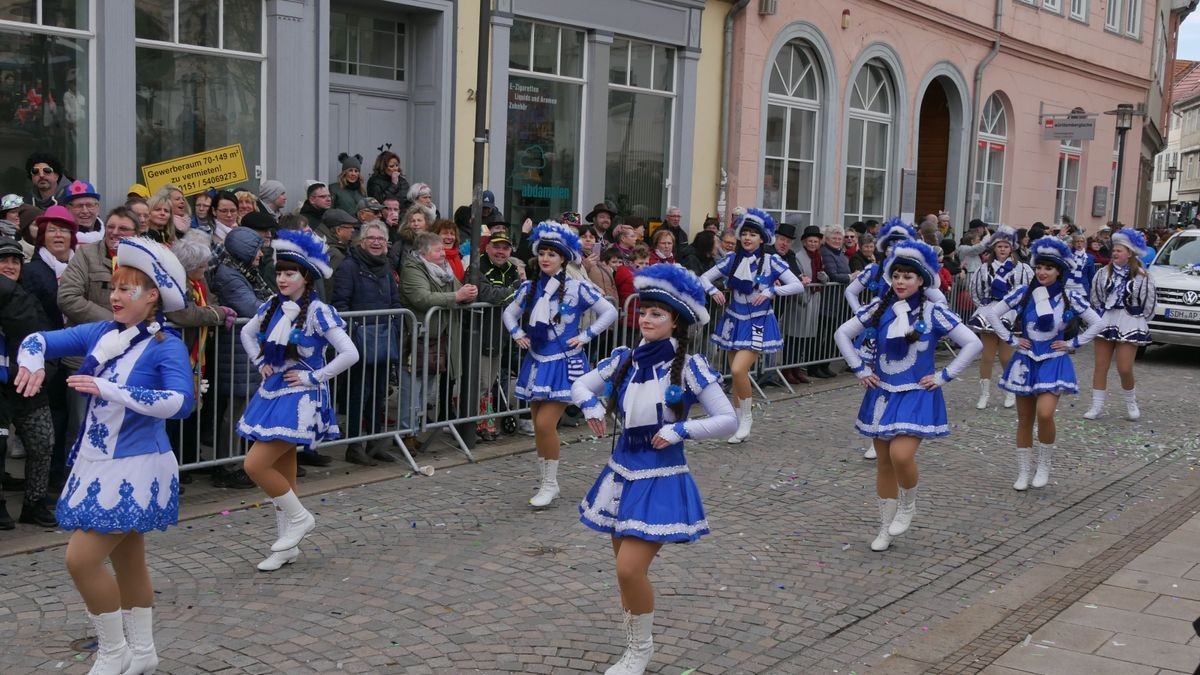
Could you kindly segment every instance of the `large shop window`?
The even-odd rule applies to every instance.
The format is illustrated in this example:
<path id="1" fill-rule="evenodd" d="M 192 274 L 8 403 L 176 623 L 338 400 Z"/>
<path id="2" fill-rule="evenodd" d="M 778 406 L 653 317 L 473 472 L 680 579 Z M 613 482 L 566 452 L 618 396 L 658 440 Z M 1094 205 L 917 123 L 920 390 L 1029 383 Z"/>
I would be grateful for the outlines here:
<path id="1" fill-rule="evenodd" d="M 1003 197 L 1005 153 L 1007 144 L 1007 127 L 1005 106 L 997 94 L 992 94 L 986 102 L 979 123 L 972 216 L 991 224 L 999 222 Z"/>
<path id="2" fill-rule="evenodd" d="M 853 85 L 850 103 L 846 168 L 846 185 L 843 223 L 848 226 L 857 221 L 872 219 L 882 222 L 885 218 L 891 138 L 893 99 L 890 79 L 884 67 L 872 61 L 861 69 Z"/>
<path id="3" fill-rule="evenodd" d="M 1082 146 L 1082 141 L 1064 141 L 1060 148 L 1058 159 L 1058 164 L 1055 207 L 1054 218 L 1061 223 L 1064 216 L 1074 222 L 1079 180 L 1079 175 Z"/>
<path id="4" fill-rule="evenodd" d="M 821 97 L 822 86 L 815 59 L 803 42 L 794 39 L 782 48 L 772 64 L 767 97 L 767 120 L 763 183 L 763 208 L 780 222 L 789 216 L 797 216 L 801 228 L 813 223 L 816 198 L 818 119 L 822 104 Z"/>
<path id="5" fill-rule="evenodd" d="M 505 187 L 507 198 L 504 203 L 511 219 L 518 223 L 526 217 L 538 221 L 557 216 L 578 204 L 578 171 L 583 88 L 584 33 L 580 31 L 549 25 L 516 20 L 511 31 L 508 97 Z"/>
<path id="6" fill-rule="evenodd" d="M 620 217 L 636 216 L 648 219 L 661 219 L 664 213 L 671 173 L 670 156 L 674 108 L 675 50 L 667 47 L 615 38 L 610 53 L 610 58 L 605 195 L 606 200 L 615 205 Z"/>
<path id="7" fill-rule="evenodd" d="M 92 107 L 87 95 L 89 91 L 88 61 L 90 29 L 87 0 L 38 2 L 27 0 L 21 2 L 0 2 L 0 20 L 38 26 L 37 31 L 24 31 L 18 26 L 5 26 L 0 32 L 0 139 L 0 157 L 4 168 L 0 173 L 0 193 L 30 194 L 30 178 L 24 171 L 26 157 L 34 151 L 47 151 L 58 157 L 68 175 L 89 178 L 89 123 Z"/>
<path id="8" fill-rule="evenodd" d="M 262 33 L 263 2 L 251 0 L 200 1 L 196 0 L 138 0 L 136 11 L 136 92 L 137 158 L 138 166 L 233 144 L 241 144 L 251 187 L 256 187 L 255 168 L 260 163 L 261 147 L 262 84 L 264 61 Z"/>

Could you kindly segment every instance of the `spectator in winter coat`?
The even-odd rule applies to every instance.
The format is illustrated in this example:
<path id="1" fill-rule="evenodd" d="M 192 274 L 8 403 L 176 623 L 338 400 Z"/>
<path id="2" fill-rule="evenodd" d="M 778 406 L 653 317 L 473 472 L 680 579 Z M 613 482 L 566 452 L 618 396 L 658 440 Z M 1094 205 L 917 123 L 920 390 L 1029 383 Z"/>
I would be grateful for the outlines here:
<path id="1" fill-rule="evenodd" d="M 856 252 L 849 258 L 849 267 L 852 272 L 861 272 L 869 265 L 875 263 L 875 256 L 876 242 L 874 236 L 867 234 L 862 234 Z"/>
<path id="2" fill-rule="evenodd" d="M 395 198 L 400 205 L 406 201 L 409 188 L 409 182 L 403 173 L 399 156 L 390 150 L 384 150 L 375 158 L 372 173 L 367 182 L 367 195 L 384 204 L 388 198 Z"/>
<path id="3" fill-rule="evenodd" d="M 59 307 L 57 297 L 59 280 L 74 255 L 77 244 L 75 237 L 77 227 L 72 215 L 62 206 L 52 206 L 46 213 L 36 219 L 37 235 L 34 260 L 24 267 L 21 277 L 21 283 L 41 304 L 51 330 L 64 328 L 63 314 Z"/>
<path id="4" fill-rule="evenodd" d="M 277 220 L 284 214 L 287 203 L 287 197 L 286 188 L 283 183 L 277 180 L 265 180 L 259 187 L 259 210 L 271 216 Z"/>
<path id="5" fill-rule="evenodd" d="M 848 260 L 842 250 L 844 235 L 843 229 L 837 225 L 830 225 L 824 229 L 824 239 L 821 250 L 823 268 L 832 283 L 848 284 L 852 278 Z"/>
<path id="6" fill-rule="evenodd" d="M 414 204 L 408 208 L 400 220 L 401 224 L 395 240 L 389 250 L 389 258 L 397 272 L 400 273 L 409 255 L 413 249 L 415 239 L 418 234 L 429 230 L 434 220 L 432 212 L 421 204 Z"/>
<path id="7" fill-rule="evenodd" d="M 432 231 L 441 237 L 446 257 L 446 263 L 460 282 L 464 282 L 465 276 L 464 261 L 459 248 L 461 244 L 458 227 L 453 221 L 442 219 L 434 222 Z"/>
<path id="8" fill-rule="evenodd" d="M 504 391 L 507 375 L 515 361 L 512 341 L 502 323 L 502 311 L 525 278 L 524 268 L 511 259 L 513 248 L 506 231 L 498 231 L 490 236 L 479 265 L 469 269 L 468 280 L 479 288 L 479 300 L 494 303 L 496 307 L 483 310 L 480 327 L 481 335 L 479 365 L 480 399 L 479 414 L 489 414 L 497 411 L 499 398 L 494 391 L 497 385 Z M 494 419 L 479 421 L 476 428 L 477 435 L 484 440 L 495 440 L 498 435 Z"/>
<path id="9" fill-rule="evenodd" d="M 372 311 L 378 314 L 353 320 L 355 338 L 358 343 L 360 358 L 348 371 L 347 387 L 349 391 L 347 413 L 349 437 L 379 433 L 385 429 L 385 408 L 389 367 L 400 358 L 401 327 L 392 316 L 384 313 L 401 307 L 399 286 L 387 255 L 387 229 L 380 221 L 364 225 L 358 243 L 348 248 L 348 255 L 332 276 L 331 304 L 340 312 L 357 311 Z M 394 457 L 386 450 L 386 443 L 352 443 L 346 447 L 346 461 L 371 467 L 379 461 L 394 462 Z"/>
<path id="10" fill-rule="evenodd" d="M 676 260 L 675 253 L 677 249 L 675 235 L 673 231 L 663 226 L 656 230 L 652 238 L 652 243 L 649 255 L 649 264 L 666 263 L 671 264 L 675 264 Z"/>
<path id="11" fill-rule="evenodd" d="M 991 238 L 987 231 L 987 225 L 978 219 L 974 219 L 970 221 L 968 232 L 964 235 L 962 243 L 955 250 L 963 272 L 969 277 L 983 265 L 981 256 L 988 248 Z"/>
<path id="12" fill-rule="evenodd" d="M 351 213 L 355 212 L 359 200 L 367 196 L 366 184 L 361 175 L 361 155 L 351 155 L 343 152 L 338 155 L 338 160 L 341 164 L 341 170 L 338 176 L 329 186 L 332 197 L 332 207 Z"/>
<path id="13" fill-rule="evenodd" d="M 324 212 L 333 206 L 333 198 L 330 189 L 325 183 L 315 182 L 310 184 L 306 190 L 306 200 L 299 210 L 299 214 L 308 219 L 309 229 L 316 232 L 321 225 Z"/>
<path id="14" fill-rule="evenodd" d="M 25 165 L 25 174 L 30 177 L 31 190 L 25 201 L 30 204 L 44 210 L 56 204 L 61 204 L 61 198 L 71 181 L 64 173 L 61 161 L 55 156 L 49 153 L 38 151 L 28 156 Z"/>
<path id="15" fill-rule="evenodd" d="M 440 214 L 434 202 L 432 194 L 432 189 L 428 184 L 419 182 L 411 185 L 407 194 L 408 200 L 410 204 L 417 204 L 422 206 L 428 210 L 432 210 L 434 214 L 430 221 L 440 218 Z"/>
<path id="16" fill-rule="evenodd" d="M 346 257 L 351 243 L 357 232 L 359 225 L 358 219 L 339 208 L 330 208 L 322 215 L 322 225 L 315 231 L 324 237 L 328 246 L 331 268 L 336 270 Z"/>
<path id="17" fill-rule="evenodd" d="M 724 255 L 717 232 L 706 228 L 697 234 L 689 247 L 691 256 L 683 261 L 684 266 L 699 276 L 713 267 Z"/>

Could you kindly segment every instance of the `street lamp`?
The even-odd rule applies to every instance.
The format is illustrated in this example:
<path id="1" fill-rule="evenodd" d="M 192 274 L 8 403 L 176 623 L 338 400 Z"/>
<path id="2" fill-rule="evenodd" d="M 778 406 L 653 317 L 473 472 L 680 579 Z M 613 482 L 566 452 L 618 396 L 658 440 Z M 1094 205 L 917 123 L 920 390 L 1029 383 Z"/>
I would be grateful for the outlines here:
<path id="1" fill-rule="evenodd" d="M 1166 210 L 1166 225 L 1169 230 L 1171 227 L 1171 208 L 1173 200 L 1173 184 L 1179 173 L 1179 167 L 1173 164 L 1166 169 L 1166 173 L 1169 181 L 1169 189 Z"/>
<path id="2" fill-rule="evenodd" d="M 1105 115 L 1116 115 L 1116 131 L 1118 135 L 1118 153 L 1116 177 L 1116 183 L 1113 198 L 1113 223 L 1120 223 L 1119 208 L 1125 146 L 1125 134 L 1131 129 L 1134 116 L 1143 116 L 1144 112 L 1141 107 L 1123 103 L 1118 105 L 1115 110 L 1106 111 Z"/>

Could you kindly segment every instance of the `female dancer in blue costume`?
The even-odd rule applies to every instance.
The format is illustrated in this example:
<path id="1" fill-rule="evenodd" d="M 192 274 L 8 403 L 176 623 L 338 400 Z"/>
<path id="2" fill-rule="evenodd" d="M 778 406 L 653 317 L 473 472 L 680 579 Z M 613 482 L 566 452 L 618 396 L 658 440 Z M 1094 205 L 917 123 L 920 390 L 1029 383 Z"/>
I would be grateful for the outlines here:
<path id="1" fill-rule="evenodd" d="M 735 229 L 739 244 L 734 253 L 725 257 L 700 277 L 704 290 L 720 305 L 726 305 L 726 295 L 715 287 L 713 281 L 724 276 L 731 295 L 711 339 L 714 344 L 733 353 L 730 362 L 734 403 L 739 422 L 736 432 L 728 439 L 728 443 L 741 443 L 750 435 L 752 424 L 752 392 L 749 374 L 761 353 L 772 353 L 782 348 L 783 340 L 771 303 L 772 298 L 804 292 L 804 286 L 781 257 L 766 250 L 766 246 L 774 242 L 776 223 L 766 212 L 750 207 L 736 224 Z"/>
<path id="2" fill-rule="evenodd" d="M 929 302 L 922 289 L 937 283 L 939 268 L 936 252 L 923 242 L 905 241 L 894 244 L 882 269 L 892 283 L 887 293 L 865 305 L 836 331 L 834 338 L 844 358 L 867 390 L 855 425 L 860 433 L 872 439 L 878 456 L 876 488 L 881 525 L 871 550 L 882 551 L 888 548 L 893 537 L 906 533 L 915 514 L 918 477 L 915 455 L 922 439 L 949 435 L 946 406 L 941 387 L 959 375 L 981 351 L 980 341 L 945 304 Z M 962 347 L 954 360 L 939 372 L 935 364 L 936 345 L 942 337 L 948 337 Z M 854 344 L 859 334 L 865 336 L 861 348 Z"/>
<path id="3" fill-rule="evenodd" d="M 977 409 L 986 409 L 989 401 L 993 363 L 999 351 L 1002 369 L 1012 357 L 1012 349 L 1001 341 L 983 315 L 983 309 L 1007 296 L 1012 289 L 1030 283 L 1033 277 L 1032 269 L 1013 255 L 1017 244 L 1017 233 L 1010 227 L 1002 224 L 988 241 L 988 249 L 993 259 L 983 264 L 968 280 L 970 295 L 977 309 L 968 322 L 969 327 L 979 335 L 983 345 L 983 351 L 980 363 L 979 398 L 976 405 Z M 1001 320 L 1009 330 L 1016 319 L 1014 311 L 1001 316 Z M 1003 402 L 1004 408 L 1011 408 L 1015 403 L 1015 396 L 1008 392 Z"/>
<path id="4" fill-rule="evenodd" d="M 519 399 L 530 401 L 541 481 L 537 492 L 528 502 L 535 508 L 547 507 L 559 494 L 557 475 L 561 449 L 557 425 L 571 398 L 571 385 L 589 369 L 585 346 L 603 332 L 617 319 L 617 311 L 594 284 L 568 276 L 567 263 L 582 261 L 582 249 L 578 238 L 568 226 L 547 220 L 534 229 L 531 235 L 531 249 L 537 254 L 538 276 L 522 283 L 503 315 L 504 324 L 517 345 L 525 351 L 514 392 Z M 585 329 L 581 329 L 583 314 L 588 311 L 595 313 L 597 318 Z"/>
<path id="5" fill-rule="evenodd" d="M 621 659 L 606 671 L 607 675 L 641 675 L 653 654 L 652 630 L 654 597 L 647 571 L 664 542 L 692 542 L 709 531 L 701 498 L 684 457 L 684 440 L 722 437 L 735 429 L 735 415 L 721 388 L 721 377 L 700 354 L 689 354 L 688 328 L 708 323 L 704 292 L 696 276 L 680 266 L 659 263 L 638 272 L 634 279 L 639 299 L 639 319 L 642 341 L 634 350 L 622 346 L 572 385 L 573 401 L 582 408 L 594 433 L 605 435 L 605 413 L 611 411 L 623 423 L 611 457 L 580 506 L 581 522 L 612 537 L 628 645 Z M 709 417 L 688 420 L 688 410 L 698 402 Z"/>
<path id="6" fill-rule="evenodd" d="M 312 233 L 281 229 L 272 244 L 276 257 L 276 284 L 280 292 L 264 303 L 240 332 L 241 342 L 252 364 L 260 370 L 264 381 L 247 406 L 238 426 L 238 434 L 253 442 L 245 461 L 245 471 L 275 504 L 277 536 L 270 553 L 257 567 L 263 571 L 273 571 L 299 557 L 298 544 L 315 527 L 315 519 L 296 496 L 297 445 L 310 447 L 320 441 L 339 438 L 339 429 L 326 382 L 352 366 L 360 356 L 335 309 L 319 300 L 313 287 L 318 279 L 331 277 L 332 272 L 325 242 Z M 326 364 L 326 347 L 334 348 L 336 356 Z"/>
<path id="7" fill-rule="evenodd" d="M 1106 398 L 1108 371 L 1115 357 L 1126 406 L 1127 419 L 1138 420 L 1141 414 L 1137 404 L 1133 367 L 1138 348 L 1150 343 L 1148 319 L 1153 317 L 1156 303 L 1156 288 L 1153 280 L 1144 268 L 1140 260 L 1146 253 L 1145 237 L 1133 229 L 1122 228 L 1111 235 L 1112 255 L 1110 263 L 1097 271 L 1092 283 L 1091 304 L 1101 315 L 1105 324 L 1094 345 L 1095 363 L 1091 406 L 1083 417 L 1094 420 L 1102 414 Z"/>
<path id="8" fill-rule="evenodd" d="M 145 560 L 144 533 L 178 523 L 178 467 L 167 433 L 165 420 L 188 418 L 195 404 L 188 349 L 178 337 L 165 328 L 165 313 L 185 308 L 188 281 L 183 267 L 167 247 L 148 239 L 132 238 L 119 242 L 110 293 L 113 321 L 85 324 L 62 330 L 32 334 L 22 342 L 18 359 L 20 369 L 14 383 L 18 392 L 31 397 L 42 387 L 45 360 L 73 356 L 86 356 L 79 370 L 67 379 L 68 386 L 88 397 L 83 425 L 68 461 L 73 466 L 55 512 L 61 528 L 72 532 L 66 553 L 66 564 L 96 631 L 98 647 L 90 675 L 153 673 L 159 663 L 153 640 L 153 588 Z M 111 561 L 115 577 L 104 567 L 105 558 Z"/>
<path id="9" fill-rule="evenodd" d="M 1070 249 L 1065 243 L 1050 237 L 1043 237 L 1032 244 L 1031 249 L 1035 275 L 1034 283 L 1015 288 L 1003 299 L 986 308 L 984 314 L 1000 339 L 1016 349 L 999 383 L 1000 388 L 1015 395 L 1018 415 L 1016 450 L 1018 473 L 1013 489 L 1024 492 L 1029 486 L 1040 488 L 1048 483 L 1056 435 L 1054 416 L 1061 394 L 1078 392 L 1075 370 L 1069 354 L 1093 339 L 1105 325 L 1081 293 L 1067 289 L 1066 280 L 1074 265 Z M 1076 315 L 1088 324 L 1087 331 L 1068 341 L 1063 338 L 1066 327 Z M 1038 426 L 1037 467 L 1031 483 L 1030 476 L 1035 418 Z M 1000 318 L 1015 310 L 1016 318 L 1011 332 Z"/>

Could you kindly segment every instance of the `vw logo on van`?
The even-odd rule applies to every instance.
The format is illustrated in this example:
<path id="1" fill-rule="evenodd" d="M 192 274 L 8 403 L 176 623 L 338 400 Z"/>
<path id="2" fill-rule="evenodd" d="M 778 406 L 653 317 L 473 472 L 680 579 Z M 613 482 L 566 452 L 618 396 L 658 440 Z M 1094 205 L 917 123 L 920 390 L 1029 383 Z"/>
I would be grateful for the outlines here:
<path id="1" fill-rule="evenodd" d="M 1200 292 L 1194 291 L 1186 291 L 1183 297 L 1185 304 L 1191 305 L 1195 305 L 1200 304 Z"/>

